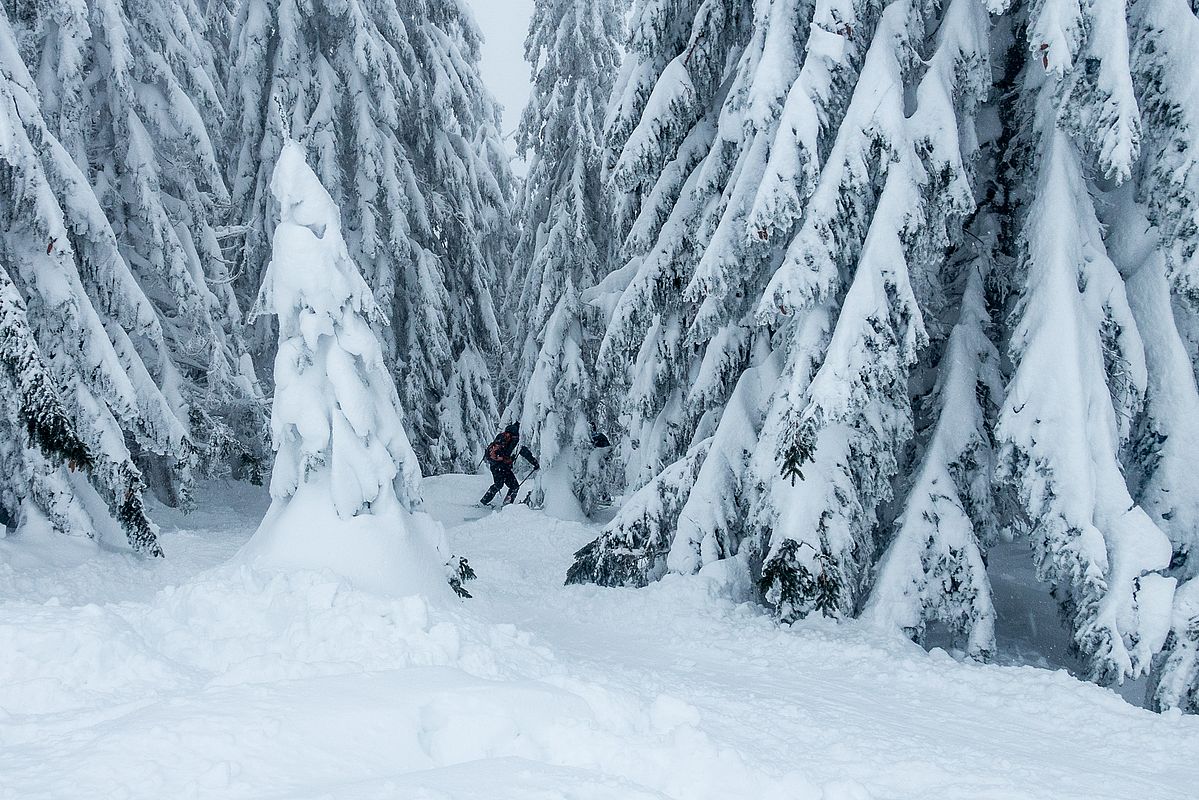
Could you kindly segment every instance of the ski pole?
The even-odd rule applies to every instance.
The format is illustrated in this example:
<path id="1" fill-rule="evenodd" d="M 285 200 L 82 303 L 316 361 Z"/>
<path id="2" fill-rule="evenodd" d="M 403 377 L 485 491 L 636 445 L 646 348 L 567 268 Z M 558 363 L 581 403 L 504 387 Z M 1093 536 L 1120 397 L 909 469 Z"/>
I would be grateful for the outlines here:
<path id="1" fill-rule="evenodd" d="M 517 490 L 536 472 L 538 471 L 538 467 L 534 467 L 520 482 L 518 485 Z"/>
<path id="2" fill-rule="evenodd" d="M 538 471 L 539 467 L 534 467 L 520 482 L 516 488 L 517 493 L 521 487 L 532 475 L 534 473 Z M 529 499 L 531 496 L 531 490 L 522 502 L 526 505 L 529 505 Z"/>

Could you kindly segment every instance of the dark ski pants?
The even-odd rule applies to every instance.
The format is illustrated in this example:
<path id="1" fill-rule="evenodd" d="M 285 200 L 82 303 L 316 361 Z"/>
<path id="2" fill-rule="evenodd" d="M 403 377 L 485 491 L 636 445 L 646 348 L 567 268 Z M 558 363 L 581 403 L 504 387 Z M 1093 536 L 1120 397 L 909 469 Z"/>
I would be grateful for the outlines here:
<path id="1" fill-rule="evenodd" d="M 492 461 L 489 465 L 493 478 L 493 484 L 481 499 L 482 504 L 489 504 L 503 486 L 509 489 L 504 501 L 505 505 L 512 503 L 516 499 L 519 483 L 511 465 Z"/>

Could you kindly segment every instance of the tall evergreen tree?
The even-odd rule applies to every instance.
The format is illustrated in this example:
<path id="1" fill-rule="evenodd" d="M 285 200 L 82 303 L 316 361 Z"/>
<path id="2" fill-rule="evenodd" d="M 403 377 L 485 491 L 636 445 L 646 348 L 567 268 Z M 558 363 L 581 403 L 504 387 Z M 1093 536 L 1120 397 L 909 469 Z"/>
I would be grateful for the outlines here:
<path id="1" fill-rule="evenodd" d="M 271 479 L 272 506 L 243 554 L 259 564 L 330 568 L 379 592 L 432 594 L 446 590 L 444 533 L 420 508 L 420 469 L 404 428 L 397 390 L 384 362 L 382 348 L 370 325 L 380 311 L 351 257 L 343 235 L 339 209 L 306 162 L 304 148 L 290 140 L 284 143 L 272 175 L 271 191 L 281 213 L 273 235 L 272 257 L 255 310 L 278 315 L 280 340 L 275 362 L 276 392 L 271 415 L 272 438 L 277 454 Z"/>
<path id="2" fill-rule="evenodd" d="M 68 471 L 90 468 L 92 460 L 85 444 L 79 439 L 58 395 L 57 389 L 28 326 L 24 303 L 5 270 L 0 269 L 0 387 L 13 402 L 5 403 L 4 416 L 0 420 L 0 460 L 7 478 L 0 487 L 0 509 L 21 528 L 45 519 L 57 531 L 79 535 L 92 533 L 93 522 L 72 488 Z"/>
<path id="3" fill-rule="evenodd" d="M 1122 17 L 1098 16 L 1077 23 L 1091 31 L 1085 40 L 1043 38 L 1044 8 L 1029 6 L 1028 35 L 1048 46 L 1029 56 L 1020 80 L 1014 159 L 1023 197 L 1017 244 L 1019 290 L 1012 320 L 1010 352 L 1015 366 L 996 430 L 1002 443 L 1000 476 L 1016 485 L 1031 522 L 1030 535 L 1039 576 L 1051 582 L 1070 619 L 1073 640 L 1094 679 L 1109 682 L 1145 672 L 1166 635 L 1160 609 L 1169 605 L 1174 581 L 1161 575 L 1170 562 L 1170 542 L 1131 495 L 1119 455 L 1143 404 L 1147 382 L 1145 345 L 1129 305 L 1123 279 L 1108 253 L 1094 195 L 1100 192 L 1084 175 L 1090 164 L 1116 182 L 1131 176 L 1139 133 L 1139 118 L 1127 70 L 1128 43 Z M 1086 63 L 1085 76 L 1069 69 L 1075 58 Z"/>
<path id="4" fill-rule="evenodd" d="M 238 76 L 230 140 L 239 142 L 232 185 L 234 202 L 248 228 L 239 259 L 239 291 L 243 299 L 252 297 L 260 281 L 273 228 L 268 176 L 286 137 L 293 136 L 305 144 L 319 177 L 346 214 L 347 239 L 390 324 L 380 331 L 421 460 L 435 470 L 473 468 L 498 415 L 490 368 L 500 340 L 493 298 L 510 217 L 507 206 L 511 180 L 498 138 L 498 110 L 478 76 L 479 33 L 456 0 L 354 0 L 339 5 L 303 0 L 257 0 L 241 4 L 232 31 L 231 71 Z M 262 356 L 270 353 L 269 337 L 258 331 Z"/>
<path id="5" fill-rule="evenodd" d="M 798 228 L 760 303 L 762 315 L 799 314 L 794 324 L 801 344 L 792 350 L 782 379 L 789 388 L 775 398 L 761 450 L 755 460 L 755 525 L 769 542 L 761 580 L 768 600 L 786 620 L 816 611 L 833 616 L 852 615 L 861 601 L 876 547 L 873 531 L 881 502 L 889 501 L 901 446 L 912 434 L 912 411 L 907 390 L 908 377 L 927 338 L 923 310 L 913 290 L 923 271 L 937 268 L 924 260 L 941 254 L 953 220 L 965 212 L 972 198 L 963 167 L 959 123 L 946 125 L 944 119 L 959 119 L 958 99 L 969 107 L 977 90 L 968 67 L 979 63 L 979 29 L 968 16 L 972 6 L 947 5 L 938 46 L 919 82 L 913 81 L 925 23 L 919 6 L 900 2 L 887 5 L 871 39 L 853 95 Z M 913 85 L 916 110 L 905 115 L 904 86 Z"/>
<path id="6" fill-rule="evenodd" d="M 596 415 L 595 389 L 591 380 L 602 321 L 579 297 L 605 275 L 613 254 L 608 196 L 601 183 L 604 114 L 619 62 L 620 16 L 613 1 L 585 2 L 578 0 L 537 0 L 524 53 L 534 70 L 533 94 L 519 127 L 519 145 L 529 156 L 529 171 L 525 181 L 521 217 L 522 231 L 514 259 L 521 265 L 510 293 L 515 315 L 520 377 L 507 415 L 520 420 L 524 436 L 528 438 L 546 472 L 564 474 L 585 510 L 591 511 L 601 488 L 597 461 L 589 456 Z M 536 493 L 544 493 L 539 477 Z"/>
<path id="7" fill-rule="evenodd" d="M 1130 304 L 1147 340 L 1147 419 L 1134 434 L 1141 486 L 1138 499 L 1172 541 L 1174 553 L 1170 573 L 1180 580 L 1169 634 L 1152 676 L 1153 706 L 1199 713 L 1199 541 L 1194 517 L 1195 487 L 1191 472 L 1194 435 L 1195 339 L 1184 330 L 1194 328 L 1199 295 L 1199 168 L 1199 67 L 1191 55 L 1199 46 L 1199 24 L 1193 5 L 1179 0 L 1138 0 L 1129 4 L 1132 76 L 1142 115 L 1142 148 L 1136 196 L 1144 202 L 1143 212 L 1125 201 L 1109 224 L 1122 226 L 1111 238 L 1128 244 L 1118 257 L 1124 270 L 1136 271 L 1128 282 Z M 1170 285 L 1183 302 L 1171 302 Z"/>
<path id="8" fill-rule="evenodd" d="M 930 623 L 943 623 L 972 656 L 983 658 L 995 652 L 995 614 L 985 559 L 986 549 L 996 538 L 998 513 L 992 491 L 994 462 L 989 409 L 1003 396 L 999 353 L 987 335 L 990 322 L 983 286 L 990 269 L 984 257 L 963 259 L 960 278 L 959 312 L 936 366 L 933 391 L 924 399 L 928 430 L 917 438 L 925 439 L 912 481 L 905 488 L 904 506 L 887 549 L 882 558 L 863 616 L 899 628 L 918 641 L 923 641 Z"/>
<path id="9" fill-rule="evenodd" d="M 610 426 L 620 425 L 624 432 L 620 455 L 630 488 L 645 486 L 666 465 L 685 455 L 705 409 L 726 399 L 749 349 L 745 329 L 736 327 L 709 338 L 717 344 L 706 349 L 707 336 L 693 343 L 686 339 L 695 311 L 682 295 L 698 265 L 701 216 L 719 220 L 722 190 L 729 174 L 723 162 L 712 182 L 703 182 L 703 163 L 723 161 L 716 142 L 717 124 L 725 98 L 721 88 L 745 48 L 751 20 L 751 4 L 703 1 L 679 4 L 678 9 L 654 2 L 637 3 L 632 13 L 628 55 L 616 87 L 608 122 L 609 181 L 618 198 L 615 210 L 625 264 L 611 288 L 621 290 L 598 354 L 597 382 L 606 387 L 600 401 Z M 730 135 L 737 136 L 745 98 L 742 92 L 728 112 Z"/>
<path id="10" fill-rule="evenodd" d="M 0 16 L 0 59 L 5 77 L 0 83 L 0 185 L 5 201 L 0 207 L 0 262 L 6 275 L 6 345 L 8 365 L 24 364 L 20 375 L 10 373 L 20 405 L 7 425 L 27 428 L 29 440 L 17 433 L 6 444 L 6 459 L 13 469 L 4 477 L 6 498 L 31 498 L 50 523 L 64 532 L 87 535 L 122 530 L 134 550 L 161 556 L 154 527 L 145 514 L 142 497 L 145 486 L 126 441 L 164 458 L 187 448 L 186 431 L 140 357 L 135 340 L 166 351 L 158 318 L 121 255 L 117 240 L 86 178 L 41 117 L 43 100 L 22 58 L 6 12 Z M 81 483 L 71 480 L 56 464 L 62 457 L 80 462 L 80 445 L 68 441 L 76 435 L 90 458 L 88 475 L 102 502 L 90 503 Z M 54 410 L 51 394 L 58 395 L 72 434 Z M 62 434 L 48 439 L 34 430 L 44 422 Z"/>
<path id="11" fill-rule="evenodd" d="M 177 503 L 193 466 L 215 472 L 262 459 L 265 408 L 241 336 L 241 313 L 234 297 L 215 228 L 229 202 L 212 133 L 224 114 L 215 84 L 214 55 L 203 35 L 200 12 L 190 1 L 156 0 L 134 3 L 107 0 L 78 4 L 64 0 L 14 4 L 13 22 L 22 54 L 36 80 L 45 122 L 85 176 L 116 239 L 119 252 L 158 318 L 162 341 L 133 337 L 132 344 L 189 435 L 188 446 L 173 450 L 165 462 L 148 449 L 138 456 L 154 472 L 155 484 Z"/>
<path id="12" fill-rule="evenodd" d="M 1107 204 L 1104 219 L 1108 229 L 1109 254 L 1125 276 L 1130 309 L 1146 343 L 1145 358 L 1147 377 L 1144 407 L 1136 418 L 1124 454 L 1125 471 L 1133 496 L 1171 541 L 1173 554 L 1168 574 L 1180 582 L 1164 652 L 1156 657 L 1150 701 L 1157 708 L 1180 707 L 1192 713 L 1199 712 L 1199 606 L 1194 595 L 1199 569 L 1199 487 L 1192 478 L 1193 454 L 1199 446 L 1199 391 L 1194 378 L 1193 363 L 1178 329 L 1176 317 L 1194 313 L 1184 305 L 1172 305 L 1165 250 L 1158 247 L 1160 232 L 1146 220 L 1146 209 L 1135 201 L 1130 186 L 1126 186 Z"/>
<path id="13" fill-rule="evenodd" d="M 1166 279 L 1188 298 L 1190 179 L 1189 84 L 1165 66 L 1181 58 L 1191 20 L 1166 33 L 1162 2 L 1139 0 L 1126 9 L 1138 43 L 1131 49 L 1124 4 L 925 2 L 796 2 L 760 0 L 750 18 L 743 4 L 639 4 L 609 120 L 609 174 L 627 263 L 604 283 L 612 313 L 597 365 L 622 425 L 629 502 L 596 541 L 581 551 L 568 579 L 640 585 L 668 571 L 693 572 L 711 561 L 736 557 L 749 568 L 778 617 L 869 615 L 920 640 L 929 624 L 945 624 L 969 653 L 983 658 L 996 647 L 985 552 L 1000 527 L 1027 531 L 1039 571 L 1063 603 L 1078 648 L 1094 679 L 1113 682 L 1148 671 L 1156 653 L 1165 705 L 1178 704 L 1195 679 L 1193 615 L 1182 591 L 1169 640 L 1171 597 L 1191 543 L 1190 502 L 1172 459 L 1191 438 L 1183 409 L 1194 386 L 1193 370 L 1179 371 L 1190 313 L 1170 300 Z M 1011 372 L 1002 375 L 998 342 L 1008 344 Z M 1072 369 L 1067 388 L 1047 376 Z"/>

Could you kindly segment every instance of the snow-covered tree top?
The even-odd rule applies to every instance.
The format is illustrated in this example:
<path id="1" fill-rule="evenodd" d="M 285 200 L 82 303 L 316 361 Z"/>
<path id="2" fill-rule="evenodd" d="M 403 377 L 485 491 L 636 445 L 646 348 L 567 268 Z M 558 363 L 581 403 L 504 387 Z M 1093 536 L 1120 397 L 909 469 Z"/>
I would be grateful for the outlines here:
<path id="1" fill-rule="evenodd" d="M 355 311 L 375 316 L 373 295 L 350 258 L 342 233 L 339 208 L 308 164 L 303 146 L 290 140 L 282 150 L 271 179 L 271 191 L 279 206 L 279 225 L 289 227 L 284 236 L 276 235 L 274 256 L 260 294 L 258 311 L 281 314 L 292 308 L 306 308 L 314 313 L 331 315 L 341 311 L 347 305 Z"/>

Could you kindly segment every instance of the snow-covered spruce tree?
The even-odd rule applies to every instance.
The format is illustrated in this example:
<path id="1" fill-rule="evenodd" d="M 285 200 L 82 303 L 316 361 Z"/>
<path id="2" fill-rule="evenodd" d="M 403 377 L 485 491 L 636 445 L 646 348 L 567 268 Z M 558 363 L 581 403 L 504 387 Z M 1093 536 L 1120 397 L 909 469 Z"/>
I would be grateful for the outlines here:
<path id="1" fill-rule="evenodd" d="M 760 298 L 796 223 L 786 206 L 766 199 L 781 190 L 787 176 L 799 181 L 798 163 L 819 163 L 846 112 L 853 82 L 878 13 L 870 4 L 759 2 L 755 9 L 753 35 L 742 57 L 718 122 L 717 141 L 701 169 L 701 184 L 729 176 L 719 202 L 710 203 L 698 230 L 704 246 L 686 296 L 697 308 L 690 335 L 693 340 L 712 335 L 690 401 L 701 400 L 692 413 L 708 416 L 716 426 L 712 454 L 698 474 L 696 484 L 678 518 L 678 530 L 668 562 L 671 569 L 685 574 L 740 552 L 742 540 L 755 531 L 753 521 L 762 487 L 755 485 L 751 462 L 770 421 L 769 412 L 786 360 L 778 345 L 788 334 L 773 323 L 761 326 Z M 805 335 L 817 334 L 821 326 L 805 325 Z M 793 190 L 806 195 L 813 187 L 794 186 Z"/>
<path id="2" fill-rule="evenodd" d="M 136 454 L 152 472 L 154 487 L 175 503 L 184 501 L 188 474 L 194 465 L 215 473 L 260 462 L 264 454 L 265 407 L 241 337 L 241 312 L 235 300 L 215 228 L 229 201 L 212 136 L 224 113 L 214 84 L 214 56 L 203 35 L 200 11 L 190 1 L 156 0 L 134 3 L 103 0 L 81 4 L 63 0 L 15 4 L 13 20 L 20 49 L 37 81 L 46 123 L 88 179 L 136 281 L 153 304 L 161 329 L 161 343 L 134 336 L 133 345 L 190 436 L 188 446 L 172 451 L 165 462 L 150 450 Z"/>
<path id="3" fill-rule="evenodd" d="M 539 332 L 530 335 L 525 352 L 535 358 L 520 400 L 523 411 L 520 415 L 522 433 L 538 456 L 541 467 L 532 494 L 532 506 L 537 507 L 544 505 L 546 482 L 570 488 L 584 513 L 591 513 L 602 490 L 599 463 L 592 452 L 594 402 L 591 380 L 594 340 L 590 335 L 586 321 L 595 317 L 585 312 L 572 278 L 568 276 L 553 311 Z"/>
<path id="4" fill-rule="evenodd" d="M 92 524 L 89 516 L 76 497 L 66 470 L 88 470 L 91 466 L 91 457 L 86 446 L 77 436 L 27 323 L 24 303 L 5 270 L 0 266 L 0 390 L 9 401 L 0 420 L 0 462 L 6 479 L 0 485 L 0 506 L 7 518 L 15 520 L 18 531 L 44 519 L 57 531 L 76 535 L 90 531 Z"/>
<path id="5" fill-rule="evenodd" d="M 752 315 L 773 254 L 767 225 L 747 222 L 765 178 L 772 140 L 789 141 L 779 118 L 797 102 L 787 98 L 793 83 L 821 84 L 833 61 L 855 62 L 858 40 L 843 36 L 856 18 L 846 21 L 841 5 L 759 1 L 755 4 L 694 4 L 676 14 L 654 2 L 635 8 L 630 50 L 609 120 L 611 180 L 624 199 L 617 216 L 624 221 L 626 266 L 613 275 L 610 288 L 620 292 L 600 353 L 599 368 L 613 419 L 623 412 L 621 453 L 629 486 L 652 494 L 665 485 L 650 478 L 714 432 L 739 378 L 750 363 L 756 322 Z M 711 508 L 715 496 L 740 497 L 744 455 L 754 448 L 763 410 L 739 405 L 742 413 L 731 415 L 723 435 L 727 448 L 704 474 L 704 489 L 695 493 L 694 507 L 663 522 L 667 533 L 677 519 L 703 520 L 672 557 L 685 572 L 700 567 L 704 540 L 725 544 L 708 550 L 708 559 L 726 557 L 744 532 L 739 499 Z M 847 44 L 830 57 L 827 46 L 803 59 L 809 29 Z M 682 508 L 665 497 L 633 498 L 632 504 L 658 508 Z M 621 533 L 619 516 L 604 534 L 627 545 L 631 530 Z M 745 391 L 764 403 L 771 392 Z M 835 128 L 835 107 L 824 119 Z"/>
<path id="6" fill-rule="evenodd" d="M 11 332 L 22 348 L 32 339 L 46 366 L 70 424 L 90 455 L 89 482 L 67 481 L 64 473 L 53 474 L 53 459 L 40 465 L 17 466 L 5 476 L 7 497 L 43 496 L 38 502 L 52 524 L 74 534 L 126 538 L 135 551 L 161 556 L 154 526 L 146 516 L 141 498 L 145 485 L 126 444 L 127 440 L 162 456 L 184 450 L 187 434 L 139 357 L 132 339 L 163 345 L 157 316 L 120 255 L 115 236 L 84 176 L 44 122 L 40 111 L 43 101 L 19 53 L 6 13 L 0 15 L 0 62 L 6 79 L 0 82 L 0 205 L 0 262 L 26 309 L 29 337 Z M 15 377 L 18 397 L 48 384 L 32 373 Z M 14 437 L 8 442 L 10 455 L 21 452 L 36 460 L 36 453 Z M 35 371 L 39 362 L 29 354 L 20 357 Z M 96 488 L 98 499 L 84 491 L 87 483 Z"/>
<path id="7" fill-rule="evenodd" d="M 1196 385 L 1192 361 L 1176 323 L 1176 315 L 1193 314 L 1186 305 L 1172 305 L 1165 250 L 1159 246 L 1160 232 L 1146 220 L 1146 209 L 1136 202 L 1128 184 L 1109 196 L 1100 219 L 1106 224 L 1109 254 L 1124 274 L 1130 310 L 1146 343 L 1145 358 L 1147 378 L 1144 407 L 1136 419 L 1122 459 L 1132 496 L 1170 538 L 1174 554 L 1168 574 L 1180 580 L 1169 637 L 1155 664 L 1150 701 L 1158 709 L 1178 707 L 1192 713 L 1199 712 L 1199 607 L 1195 593 L 1199 575 L 1199 488 L 1193 479 L 1193 455 L 1199 447 L 1199 389 Z"/>
<path id="8" fill-rule="evenodd" d="M 748 38 L 751 16 L 750 3 L 692 3 L 674 12 L 648 1 L 635 7 L 628 55 L 608 124 L 611 186 L 621 198 L 615 211 L 625 239 L 622 256 L 626 265 L 614 276 L 619 293 L 598 356 L 598 384 L 605 388 L 599 404 L 608 412 L 608 425 L 619 423 L 622 435 L 620 450 L 629 488 L 638 488 L 689 449 L 704 408 L 726 400 L 749 348 L 747 329 L 734 325 L 691 341 L 687 335 L 695 317 L 695 305 L 684 297 L 702 254 L 700 225 L 716 226 L 725 205 L 720 196 L 730 177 L 726 148 L 717 148 L 717 121 L 726 117 L 729 136 L 740 137 L 748 97 L 745 86 L 727 101 L 721 85 L 731 76 Z M 707 163 L 712 162 L 710 181 L 704 175 Z"/>
<path id="9" fill-rule="evenodd" d="M 751 468 L 755 493 L 751 506 L 764 560 L 760 582 L 767 601 L 785 621 L 817 611 L 830 616 L 854 615 L 863 601 L 877 546 L 874 532 L 881 504 L 890 499 L 901 450 L 913 433 L 908 381 L 927 335 L 915 287 L 934 287 L 956 227 L 975 205 L 966 164 L 974 147 L 973 112 L 989 81 L 986 12 L 973 0 L 952 0 L 937 18 L 916 3 L 896 2 L 886 6 L 874 32 L 850 102 L 795 235 L 760 303 L 759 319 L 784 321 L 791 314 L 795 339 Z M 939 34 L 925 45 L 925 31 L 936 22 Z M 911 87 L 913 108 L 905 108 L 905 87 Z"/>
<path id="10" fill-rule="evenodd" d="M 304 143 L 323 183 L 344 211 L 348 243 L 391 326 L 378 331 L 405 407 L 418 454 L 433 469 L 472 470 L 498 416 L 491 367 L 500 342 L 493 297 L 508 234 L 511 180 L 499 141 L 497 108 L 478 76 L 479 33 L 456 0 L 357 0 L 336 4 L 288 0 L 242 3 L 232 30 L 231 72 L 238 76 L 230 139 L 240 145 L 231 183 L 235 204 L 248 228 L 239 259 L 239 295 L 253 298 L 265 266 L 273 228 L 269 183 L 272 166 L 289 134 Z M 271 351 L 266 330 L 256 330 L 264 355 Z"/>
<path id="11" fill-rule="evenodd" d="M 953 2 L 945 7 L 926 72 L 916 91 L 917 111 L 911 116 L 911 144 L 928 172 L 919 185 L 928 205 L 910 219 L 925 231 L 904 236 L 932 342 L 916 366 L 908 385 L 933 382 L 917 409 L 916 457 L 909 463 L 909 478 L 895 481 L 903 497 L 896 521 L 879 527 L 890 536 L 862 612 L 882 625 L 897 627 L 921 643 L 931 622 L 945 625 L 965 652 L 982 659 L 994 651 L 994 612 L 984 550 L 995 540 L 998 519 L 993 497 L 992 410 L 1002 397 L 999 354 L 989 337 L 990 319 L 984 285 L 993 271 L 998 225 L 988 216 L 971 211 L 974 172 L 980 157 L 976 150 L 974 117 L 990 86 L 989 21 L 982 3 Z M 937 135 L 934 120 L 941 114 L 958 119 L 956 127 Z M 956 232 L 957 221 L 973 212 L 978 233 Z M 945 213 L 955 220 L 944 232 L 934 231 Z M 948 336 L 938 336 L 937 330 L 948 327 Z"/>
<path id="12" fill-rule="evenodd" d="M 442 259 L 450 301 L 447 316 L 454 360 L 450 366 L 447 392 L 438 405 L 437 443 L 430 462 L 433 469 L 466 472 L 476 468 L 481 454 L 494 435 L 499 410 L 492 371 L 501 341 L 494 296 L 506 276 L 506 262 L 510 261 L 513 216 L 509 206 L 514 188 L 502 140 L 500 108 L 484 84 L 479 69 L 481 34 L 461 0 L 425 0 L 412 6 L 415 53 L 423 78 L 422 111 L 428 124 L 414 132 L 412 149 L 422 172 L 434 237 L 432 250 Z"/>
<path id="13" fill-rule="evenodd" d="M 1168 255 L 1167 262 L 1175 288 L 1193 306 L 1199 305 L 1199 135 L 1199 99 L 1195 95 L 1199 69 L 1191 55 L 1199 45 L 1199 19 L 1187 0 L 1134 0 L 1128 3 L 1129 40 L 1132 45 L 1130 66 L 1141 117 L 1141 164 L 1137 195 L 1146 203 L 1149 217 L 1158 228 Z"/>
<path id="14" fill-rule="evenodd" d="M 514 284 L 509 294 L 515 314 L 519 378 L 506 416 L 522 421 L 522 431 L 543 466 L 534 493 L 544 497 L 543 474 L 562 475 L 587 513 L 593 508 L 601 489 L 596 461 L 590 458 L 592 427 L 596 419 L 595 396 L 591 380 L 602 321 L 578 297 L 604 276 L 613 257 L 609 199 L 601 184 L 604 115 L 618 65 L 621 22 L 614 0 L 537 0 L 524 55 L 534 69 L 534 89 L 519 129 L 519 145 L 530 156 L 521 212 L 522 230 L 515 257 L 520 267 L 513 272 Z"/>
<path id="15" fill-rule="evenodd" d="M 398 394 L 369 321 L 381 313 L 345 245 L 339 209 L 307 164 L 304 147 L 294 142 L 284 142 L 270 184 L 279 209 L 279 222 L 274 226 L 272 255 L 255 312 L 276 314 L 279 328 L 271 425 L 276 457 L 271 479 L 272 506 L 242 555 L 251 563 L 267 566 L 331 569 L 365 588 L 383 592 L 436 594 L 446 591 L 444 535 L 439 525 L 420 510 L 420 469 L 404 429 Z"/>
<path id="16" fill-rule="evenodd" d="M 819 609 L 827 613 L 853 614 L 872 563 L 874 510 L 887 496 L 898 449 L 911 433 L 905 378 L 925 337 L 908 270 L 933 272 L 955 222 L 973 206 L 963 162 L 972 147 L 970 116 L 986 81 L 986 11 L 963 4 L 948 8 L 930 69 L 916 69 L 924 21 L 917 8 L 902 2 L 889 10 L 887 26 L 876 33 L 877 8 L 839 4 L 800 5 L 762 2 L 756 7 L 754 35 L 734 75 L 702 160 L 679 148 L 693 167 L 662 225 L 653 227 L 660 195 L 649 193 L 642 217 L 631 226 L 632 243 L 644 232 L 652 247 L 618 302 L 603 354 L 647 388 L 630 398 L 654 401 L 639 427 L 660 435 L 726 436 L 719 465 L 706 470 L 676 520 L 679 535 L 671 550 L 672 567 L 687 572 L 738 552 L 742 538 L 753 531 L 766 566 L 764 587 L 784 619 Z M 661 287 L 662 302 L 680 309 L 672 325 L 647 301 L 661 276 L 677 283 Z M 817 457 L 804 482 L 781 474 L 780 454 L 797 462 Z M 612 360 L 613 344 L 646 329 L 634 359 Z M 905 88 L 920 77 L 915 118 L 904 119 Z M 728 400 L 740 378 L 754 404 Z M 631 484 L 655 467 L 653 456 L 630 471 Z M 776 356 L 750 356 L 754 337 Z M 675 184 L 676 161 L 662 171 L 665 187 Z M 712 509 L 724 497 L 739 498 L 718 513 Z M 673 400 L 662 384 L 686 387 Z M 763 390 L 763 369 L 774 371 Z M 850 90 L 844 103 L 835 87 Z M 683 270 L 665 272 L 681 260 Z M 636 420 L 629 437 L 639 439 Z"/>
<path id="17" fill-rule="evenodd" d="M 1199 713 L 1199 522 L 1195 517 L 1196 485 L 1192 479 L 1196 421 L 1194 369 L 1196 310 L 1199 305 L 1199 98 L 1199 66 L 1191 55 L 1199 46 L 1199 20 L 1184 0 L 1138 0 L 1129 5 L 1132 77 L 1142 115 L 1141 163 L 1137 191 L 1156 230 L 1127 202 L 1117 205 L 1108 239 L 1126 245 L 1113 255 L 1129 277 L 1127 283 L 1130 305 L 1145 339 L 1148 376 L 1145 418 L 1132 435 L 1140 485 L 1137 499 L 1172 541 L 1174 552 L 1170 573 L 1179 579 L 1169 637 L 1152 673 L 1152 706 Z M 1184 302 L 1171 304 L 1166 275 Z M 1160 240 L 1164 253 L 1151 249 Z M 1190 330 L 1179 331 L 1176 320 Z"/>
<path id="18" fill-rule="evenodd" d="M 102 458 L 97 462 L 86 443 L 80 439 L 30 329 L 23 300 L 5 270 L 0 267 L 0 389 L 10 400 L 0 421 L 0 461 L 7 479 L 0 484 L 0 510 L 15 521 L 17 534 L 27 535 L 44 526 L 55 533 L 96 538 L 99 531 L 122 531 L 133 550 L 161 557 L 154 527 L 146 517 L 141 497 L 144 488 L 133 464 L 115 465 Z M 123 480 L 115 493 L 103 480 L 114 473 Z"/>
<path id="19" fill-rule="evenodd" d="M 608 181 L 617 198 L 615 212 L 625 265 L 593 290 L 590 297 L 607 309 L 610 320 L 599 350 L 597 368 L 598 404 L 604 426 L 618 433 L 618 452 L 628 488 L 638 490 L 583 561 L 571 569 L 571 580 L 642 583 L 659 575 L 659 561 L 673 537 L 673 527 L 701 462 L 718 418 L 704 412 L 726 401 L 750 353 L 749 327 L 738 324 L 717 325 L 715 334 L 690 340 L 688 331 L 695 319 L 696 305 L 683 297 L 703 252 L 697 241 L 702 223 L 714 230 L 727 204 L 720 197 L 733 172 L 726 158 L 735 148 L 716 148 L 717 121 L 725 118 L 728 136 L 740 138 L 750 101 L 747 81 L 730 93 L 725 86 L 746 49 L 752 15 L 752 3 L 697 2 L 672 5 L 645 1 L 634 5 L 627 56 L 608 117 Z M 640 565 L 641 574 L 597 573 L 618 561 Z M 602 551 L 607 544 L 639 555 L 615 561 Z M 704 178 L 704 165 L 711 161 L 710 178 Z"/>
<path id="20" fill-rule="evenodd" d="M 696 197 L 707 198 L 697 221 L 695 238 L 703 244 L 683 296 L 694 313 L 686 337 L 693 347 L 703 342 L 703 355 L 691 365 L 692 385 L 686 395 L 684 424 L 697 437 L 711 430 L 712 448 L 680 513 L 667 564 L 671 571 L 687 574 L 737 553 L 749 529 L 751 493 L 746 478 L 750 459 L 766 420 L 766 410 L 783 365 L 770 346 L 773 331 L 756 323 L 756 303 L 778 258 L 769 230 L 756 226 L 750 217 L 768 170 L 772 145 L 787 138 L 783 117 L 791 87 L 801 79 L 805 50 L 813 29 L 803 21 L 821 11 L 809 3 L 789 1 L 755 3 L 752 34 L 737 64 L 716 123 L 715 142 L 697 171 Z"/>
<path id="21" fill-rule="evenodd" d="M 1058 18 L 1059 8 L 1045 4 L 1027 7 L 1028 56 L 1017 87 L 1020 94 L 1012 159 L 1019 166 L 1023 198 L 1018 243 L 1017 302 L 1011 322 L 1010 355 L 1015 367 L 996 429 L 1001 442 L 1000 477 L 1016 485 L 1031 524 L 1030 536 L 1039 577 L 1054 584 L 1090 678 L 1109 683 L 1147 672 L 1168 631 L 1174 580 L 1163 575 L 1171 560 L 1170 542 L 1130 492 L 1120 455 L 1144 403 L 1148 377 L 1144 343 L 1120 273 L 1107 250 L 1088 167 L 1115 183 L 1132 177 L 1139 138 L 1139 116 L 1127 67 L 1128 43 L 1122 4 L 1118 13 L 1102 5 L 1083 16 Z"/>
<path id="22" fill-rule="evenodd" d="M 985 274 L 991 270 L 984 257 L 961 263 L 959 313 L 936 369 L 934 390 L 925 400 L 932 423 L 892 539 L 882 558 L 862 616 L 884 625 L 897 627 L 921 643 L 931 622 L 944 624 L 961 642 L 966 653 L 982 659 L 995 652 L 995 614 L 985 560 L 985 548 L 996 538 L 997 516 L 992 490 L 994 460 L 988 411 L 1002 396 L 999 352 L 988 337 L 990 320 L 983 288 Z"/>

